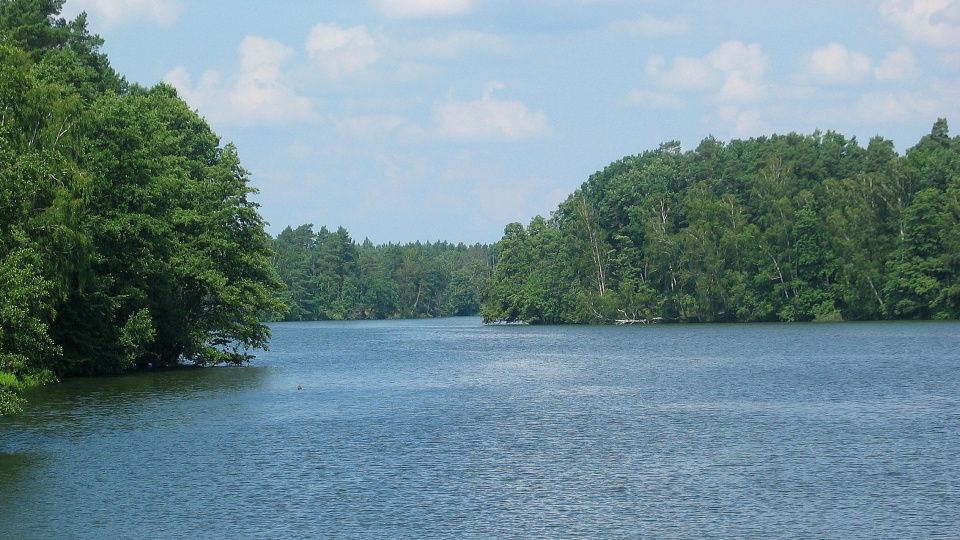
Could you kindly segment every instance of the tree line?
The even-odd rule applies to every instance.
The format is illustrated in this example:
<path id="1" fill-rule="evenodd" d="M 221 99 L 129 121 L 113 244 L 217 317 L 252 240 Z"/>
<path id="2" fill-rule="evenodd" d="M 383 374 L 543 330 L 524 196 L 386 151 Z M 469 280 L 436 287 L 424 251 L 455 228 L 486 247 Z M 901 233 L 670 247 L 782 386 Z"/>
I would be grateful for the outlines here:
<path id="1" fill-rule="evenodd" d="M 128 84 L 99 50 L 103 40 L 87 31 L 85 14 L 70 22 L 59 16 L 64 0 L 0 0 L 0 414 L 15 412 L 21 405 L 20 391 L 27 385 L 42 383 L 59 376 L 119 373 L 137 365 L 172 366 L 184 362 L 200 364 L 241 363 L 250 358 L 249 350 L 264 347 L 270 332 L 261 322 L 265 312 L 283 313 L 284 306 L 276 297 L 282 287 L 271 264 L 271 245 L 234 146 L 222 144 L 209 125 L 183 102 L 172 87 L 162 84 L 149 88 Z"/>
<path id="2" fill-rule="evenodd" d="M 489 246 L 477 244 L 469 246 L 444 242 L 373 245 L 368 239 L 358 245 L 343 227 L 331 232 L 325 226 L 314 232 L 312 223 L 295 228 L 287 227 L 273 241 L 273 261 L 278 275 L 286 286 L 280 296 L 287 307 L 285 316 L 279 320 L 350 320 L 478 315 L 483 291 L 490 278 L 492 250 Z"/>
<path id="3" fill-rule="evenodd" d="M 593 175 L 547 218 L 537 216 L 525 227 L 518 222 L 506 226 L 482 312 L 486 322 L 593 323 L 671 321 L 785 321 L 907 319 L 955 319 L 960 317 L 960 137 L 949 137 L 947 120 L 941 118 L 921 140 L 901 157 L 884 137 L 872 138 L 866 148 L 836 132 L 779 135 L 723 142 L 707 137 L 694 150 L 684 152 L 676 141 L 615 162 Z"/>

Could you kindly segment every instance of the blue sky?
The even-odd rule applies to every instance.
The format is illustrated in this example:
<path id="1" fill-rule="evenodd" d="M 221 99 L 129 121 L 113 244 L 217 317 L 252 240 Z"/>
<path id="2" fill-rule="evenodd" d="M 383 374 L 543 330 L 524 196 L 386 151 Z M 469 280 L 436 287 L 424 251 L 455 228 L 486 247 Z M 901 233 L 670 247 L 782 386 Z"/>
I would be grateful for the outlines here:
<path id="1" fill-rule="evenodd" d="M 960 0 L 703 1 L 665 2 L 626 0 L 422 0 L 279 1 L 219 0 L 66 0 L 65 17 L 87 11 L 90 31 L 102 36 L 113 66 L 130 81 L 148 85 L 168 81 L 226 142 L 235 142 L 273 235 L 288 225 L 344 226 L 358 242 L 367 237 L 375 243 L 447 240 L 468 243 L 498 241 L 506 223 L 545 216 L 594 173 L 614 161 L 676 139 L 688 150 L 710 135 L 722 140 L 792 132 L 837 131 L 866 144 L 875 134 L 893 140 L 900 153 L 910 148 L 942 116 L 960 127 Z"/>

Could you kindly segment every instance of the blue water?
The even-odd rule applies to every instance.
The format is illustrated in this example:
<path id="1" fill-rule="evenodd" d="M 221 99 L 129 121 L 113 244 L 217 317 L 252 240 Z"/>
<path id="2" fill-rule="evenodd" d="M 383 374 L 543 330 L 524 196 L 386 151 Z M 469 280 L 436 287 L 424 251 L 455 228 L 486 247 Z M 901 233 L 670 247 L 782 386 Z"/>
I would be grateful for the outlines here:
<path id="1" fill-rule="evenodd" d="M 0 421 L 0 538 L 960 538 L 960 323 L 913 323 L 595 327 L 484 326 L 471 318 L 410 321 L 276 324 L 271 348 L 250 367 L 191 370 L 69 382 L 33 391 L 25 415 Z"/>

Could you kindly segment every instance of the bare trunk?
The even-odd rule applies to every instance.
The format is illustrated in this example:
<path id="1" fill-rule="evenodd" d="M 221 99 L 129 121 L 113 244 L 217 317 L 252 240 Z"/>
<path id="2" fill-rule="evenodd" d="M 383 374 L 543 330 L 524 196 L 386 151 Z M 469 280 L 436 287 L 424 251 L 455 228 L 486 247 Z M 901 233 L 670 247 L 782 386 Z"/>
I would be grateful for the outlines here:
<path id="1" fill-rule="evenodd" d="M 789 292 L 787 287 L 785 281 L 781 268 L 777 260 L 771 252 L 764 250 L 771 259 L 774 264 L 780 281 L 783 286 L 783 292 L 786 299 L 789 299 Z"/>
<path id="2" fill-rule="evenodd" d="M 593 259 L 597 269 L 596 272 L 597 283 L 599 296 L 604 296 L 606 290 L 604 256 L 599 236 L 599 224 L 595 212 L 591 212 L 586 203 L 585 197 L 581 194 L 580 199 L 579 212 L 587 230 L 588 238 L 591 246 Z"/>
<path id="3" fill-rule="evenodd" d="M 884 306 L 884 303 L 876 288 L 872 279 L 868 276 L 867 275 L 867 280 L 880 306 Z"/>
<path id="4" fill-rule="evenodd" d="M 418 284 L 418 290 L 412 309 L 416 309 L 419 303 L 420 298 L 422 293 L 422 282 Z"/>

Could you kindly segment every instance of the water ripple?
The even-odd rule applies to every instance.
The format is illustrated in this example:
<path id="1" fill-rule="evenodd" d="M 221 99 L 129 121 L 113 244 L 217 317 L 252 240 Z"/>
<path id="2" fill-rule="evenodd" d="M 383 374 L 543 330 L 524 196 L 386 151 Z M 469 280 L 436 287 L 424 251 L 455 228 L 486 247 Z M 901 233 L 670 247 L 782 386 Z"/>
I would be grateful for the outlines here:
<path id="1" fill-rule="evenodd" d="M 960 527 L 960 385 L 960 325 L 772 325 L 705 327 L 601 328 L 482 327 L 472 320 L 277 325 L 272 350 L 252 368 L 145 374 L 127 379 L 73 382 L 31 395 L 34 405 L 24 417 L 0 420 L 0 538 L 701 538 L 956 538 Z"/>

